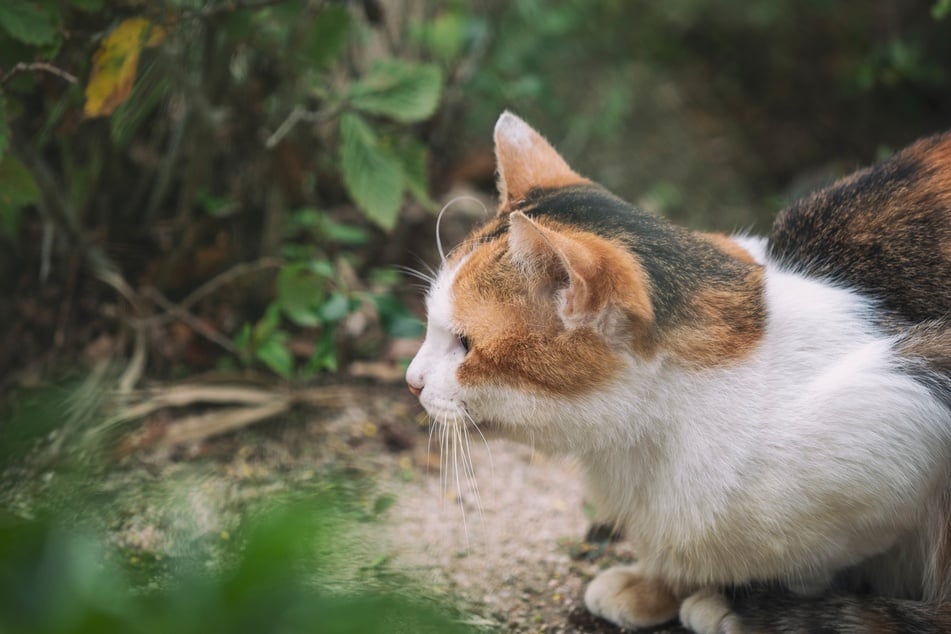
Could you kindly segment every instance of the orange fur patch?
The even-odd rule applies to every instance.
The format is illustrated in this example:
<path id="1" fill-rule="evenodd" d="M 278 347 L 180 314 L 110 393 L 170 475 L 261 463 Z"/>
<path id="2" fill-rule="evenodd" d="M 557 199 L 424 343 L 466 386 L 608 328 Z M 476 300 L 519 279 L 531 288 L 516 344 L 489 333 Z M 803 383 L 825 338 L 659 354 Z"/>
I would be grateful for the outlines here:
<path id="1" fill-rule="evenodd" d="M 691 303 L 696 318 L 684 325 L 676 328 L 663 339 L 665 347 L 672 350 L 690 365 L 697 367 L 718 367 L 739 361 L 749 355 L 758 347 L 765 331 L 765 301 L 763 297 L 764 274 L 762 267 L 751 268 L 741 283 L 727 288 L 707 288 L 698 292 Z"/>
<path id="2" fill-rule="evenodd" d="M 539 389 L 553 394 L 577 395 L 597 389 L 612 379 L 621 368 L 621 358 L 609 341 L 591 325 L 567 329 L 558 311 L 553 294 L 567 282 L 559 272 L 552 253 L 538 252 L 539 266 L 534 270 L 527 270 L 513 260 L 507 239 L 498 239 L 478 246 L 472 250 L 456 277 L 453 292 L 454 319 L 470 340 L 470 353 L 458 370 L 461 384 L 481 384 L 492 383 Z M 646 354 L 652 345 L 649 335 L 651 313 L 644 274 L 634 258 L 621 247 L 590 233 L 559 227 L 557 234 L 561 245 L 574 251 L 570 257 L 586 283 L 586 294 L 582 309 L 595 315 L 607 310 L 620 310 L 623 330 L 633 349 Z M 547 222 L 542 230 L 552 232 L 554 223 Z"/>

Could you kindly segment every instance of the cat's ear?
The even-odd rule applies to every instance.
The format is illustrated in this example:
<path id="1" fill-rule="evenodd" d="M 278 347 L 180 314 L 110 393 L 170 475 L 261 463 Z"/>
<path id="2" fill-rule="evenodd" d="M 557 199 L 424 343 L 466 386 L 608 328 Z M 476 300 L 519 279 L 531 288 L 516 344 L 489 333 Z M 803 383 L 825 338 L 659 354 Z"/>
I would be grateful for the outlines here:
<path id="1" fill-rule="evenodd" d="M 564 159 L 539 133 L 517 116 L 507 111 L 500 116 L 495 127 L 494 136 L 498 175 L 498 187 L 502 203 L 500 209 L 502 213 L 509 211 L 508 203 L 522 198 L 533 188 L 553 188 L 590 182 L 573 171 Z"/>
<path id="2" fill-rule="evenodd" d="M 606 310 L 612 307 L 623 311 L 631 322 L 640 327 L 646 327 L 653 321 L 653 312 L 647 290 L 646 278 L 640 268 L 601 239 L 590 234 L 568 234 L 553 230 L 535 222 L 520 211 L 509 213 L 509 249 L 515 263 L 527 274 L 545 278 L 557 297 L 559 314 L 567 328 L 598 323 L 607 328 L 609 320 L 603 319 Z M 623 289 L 615 288 L 616 283 L 622 285 Z"/>

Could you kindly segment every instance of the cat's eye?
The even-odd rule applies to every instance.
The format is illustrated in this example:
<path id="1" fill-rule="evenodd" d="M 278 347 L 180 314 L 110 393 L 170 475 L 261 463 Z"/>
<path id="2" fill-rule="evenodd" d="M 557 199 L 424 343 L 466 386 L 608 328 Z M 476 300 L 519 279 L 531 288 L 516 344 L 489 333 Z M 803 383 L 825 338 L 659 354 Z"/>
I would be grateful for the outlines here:
<path id="1" fill-rule="evenodd" d="M 469 338 L 465 335 L 458 335 L 458 339 L 463 348 L 466 353 L 468 353 L 470 349 L 470 342 Z"/>

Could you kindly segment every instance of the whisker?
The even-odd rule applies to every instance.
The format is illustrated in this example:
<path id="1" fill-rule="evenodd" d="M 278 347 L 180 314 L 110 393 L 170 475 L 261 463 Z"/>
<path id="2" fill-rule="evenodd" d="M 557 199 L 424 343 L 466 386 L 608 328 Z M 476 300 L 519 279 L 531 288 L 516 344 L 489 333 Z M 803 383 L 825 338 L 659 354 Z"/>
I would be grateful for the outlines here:
<path id="1" fill-rule="evenodd" d="M 429 417 L 429 431 L 427 444 L 426 467 L 426 472 L 427 476 L 429 475 L 431 455 L 431 448 L 434 430 L 437 425 L 436 421 L 431 417 Z"/>
<path id="2" fill-rule="evenodd" d="M 476 507 L 484 531 L 485 529 L 485 514 L 481 499 L 481 494 L 475 472 L 471 448 L 470 439 L 467 426 L 462 424 L 462 433 L 465 441 L 464 452 L 464 465 L 467 461 L 467 470 L 472 489 Z"/>
<path id="3" fill-rule="evenodd" d="M 473 417 L 466 411 L 465 415 L 482 439 L 487 451 L 490 464 L 490 471 L 493 478 L 494 478 L 494 462 L 491 450 L 486 438 Z"/>
<path id="4" fill-rule="evenodd" d="M 394 265 L 393 268 L 408 276 L 418 279 L 432 285 L 435 281 L 435 275 L 407 266 L 401 265 Z"/>
<path id="5" fill-rule="evenodd" d="M 460 434 L 458 425 L 454 425 L 452 437 L 453 465 L 454 475 L 456 483 L 457 496 L 462 514 L 464 531 L 467 549 L 469 548 L 470 542 L 465 504 L 462 495 L 462 490 L 459 471 L 459 460 L 458 456 L 460 449 L 460 443 L 459 438 Z"/>
<path id="6" fill-rule="evenodd" d="M 442 244 L 440 233 L 440 226 L 443 215 L 450 206 L 457 202 L 465 200 L 470 200 L 478 203 L 487 215 L 488 210 L 483 202 L 479 199 L 473 196 L 458 196 L 449 201 L 443 206 L 438 215 L 435 228 L 437 247 L 441 260 L 444 264 L 446 261 L 445 253 Z"/>

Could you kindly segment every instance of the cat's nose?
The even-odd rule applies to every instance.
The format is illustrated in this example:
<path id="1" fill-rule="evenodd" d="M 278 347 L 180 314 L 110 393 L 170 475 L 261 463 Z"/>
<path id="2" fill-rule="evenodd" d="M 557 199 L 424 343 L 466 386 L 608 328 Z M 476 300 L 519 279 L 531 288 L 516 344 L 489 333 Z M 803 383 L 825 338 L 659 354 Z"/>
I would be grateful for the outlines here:
<path id="1" fill-rule="evenodd" d="M 419 397 L 424 386 L 418 386 L 408 380 L 407 383 L 409 389 L 411 393 L 417 397 Z"/>

